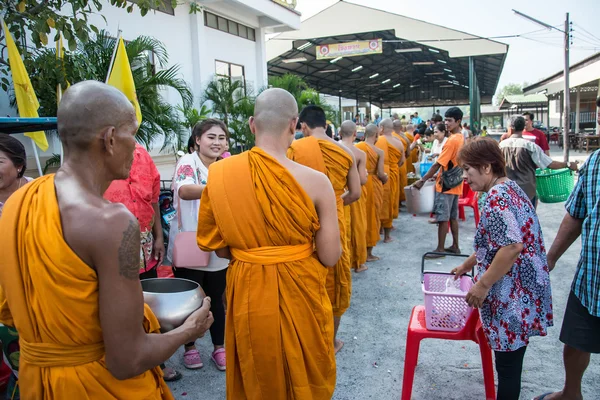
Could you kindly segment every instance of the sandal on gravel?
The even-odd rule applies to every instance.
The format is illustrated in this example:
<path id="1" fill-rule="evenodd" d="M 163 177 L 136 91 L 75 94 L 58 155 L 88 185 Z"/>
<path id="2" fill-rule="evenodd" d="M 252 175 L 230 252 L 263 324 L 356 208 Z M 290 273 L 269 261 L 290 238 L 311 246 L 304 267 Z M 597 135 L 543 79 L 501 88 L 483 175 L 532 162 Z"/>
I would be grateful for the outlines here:
<path id="1" fill-rule="evenodd" d="M 184 366 L 189 369 L 198 369 L 203 367 L 203 363 L 200 357 L 198 350 L 194 349 L 192 350 L 186 351 L 184 354 Z"/>
<path id="2" fill-rule="evenodd" d="M 215 365 L 217 369 L 221 371 L 225 371 L 226 369 L 226 355 L 224 347 L 216 350 L 212 353 L 211 358 Z"/>

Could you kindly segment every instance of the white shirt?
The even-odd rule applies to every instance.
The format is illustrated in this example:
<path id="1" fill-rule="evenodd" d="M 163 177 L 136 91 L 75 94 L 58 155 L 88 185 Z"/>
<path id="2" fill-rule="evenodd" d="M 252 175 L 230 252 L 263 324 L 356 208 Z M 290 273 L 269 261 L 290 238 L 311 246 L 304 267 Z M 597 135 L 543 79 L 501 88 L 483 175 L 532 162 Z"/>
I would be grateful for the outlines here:
<path id="1" fill-rule="evenodd" d="M 206 184 L 208 177 L 208 169 L 199 158 L 197 152 L 191 154 L 187 154 L 180 159 L 176 167 L 172 185 L 173 193 L 173 206 L 177 213 L 180 213 L 181 219 L 181 226 L 179 226 L 179 218 L 175 217 L 170 221 L 169 239 L 169 243 L 167 251 L 167 258 L 172 261 L 173 247 L 175 237 L 178 232 L 193 232 L 197 231 L 198 219 L 198 215 L 200 204 L 200 200 L 184 200 L 179 197 L 179 189 L 186 185 L 191 185 Z M 198 268 L 198 270 L 213 272 L 222 270 L 228 267 L 228 260 L 220 258 L 212 251 L 208 267 L 202 268 Z"/>
<path id="2" fill-rule="evenodd" d="M 431 150 L 431 154 L 437 154 L 439 155 L 433 158 L 433 162 L 434 162 L 442 151 L 443 147 L 447 141 L 447 137 L 444 137 L 443 141 L 440 143 L 436 138 L 433 142 Z"/>

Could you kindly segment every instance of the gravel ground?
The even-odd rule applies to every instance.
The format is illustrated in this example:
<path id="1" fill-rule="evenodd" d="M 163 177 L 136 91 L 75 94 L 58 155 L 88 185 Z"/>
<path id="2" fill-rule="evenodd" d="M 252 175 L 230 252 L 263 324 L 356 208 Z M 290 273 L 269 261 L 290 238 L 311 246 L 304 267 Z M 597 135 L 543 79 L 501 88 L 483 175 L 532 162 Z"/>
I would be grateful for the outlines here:
<path id="1" fill-rule="evenodd" d="M 369 270 L 359 275 L 353 273 L 353 291 L 351 307 L 342 319 L 339 336 L 346 344 L 337 357 L 337 387 L 333 398 L 337 400 L 372 399 L 399 399 L 401 391 L 407 326 L 411 310 L 415 305 L 424 304 L 420 283 L 420 271 L 421 255 L 435 247 L 436 226 L 427 224 L 427 217 L 414 217 L 403 212 L 395 223 L 394 242 L 389 244 L 379 244 L 373 252 L 382 259 L 369 265 Z M 478 346 L 471 342 L 456 342 L 436 340 L 426 340 L 421 343 L 419 362 L 414 382 L 413 400 L 484 399 L 484 392 L 480 358 Z M 525 358 L 521 399 L 528 399 L 545 392 L 562 388 L 564 377 L 562 361 L 562 345 L 558 339 L 568 294 L 579 256 L 581 242 L 577 241 L 559 262 L 552 276 L 555 317 L 555 326 L 550 328 L 548 337 L 532 339 Z M 209 335 L 197 341 L 205 366 L 195 371 L 186 370 L 182 363 L 182 349 L 167 364 L 175 367 L 184 375 L 183 379 L 170 385 L 176 399 L 225 399 L 225 374 L 216 370 L 210 359 L 211 343 Z M 564 214 L 564 203 L 554 204 L 541 204 L 538 210 L 547 248 L 551 245 Z M 585 399 L 600 399 L 600 357 L 594 356 L 584 378 L 583 389 Z M 473 215 L 467 208 L 467 221 L 460 221 L 460 248 L 466 253 L 471 251 L 475 229 Z M 449 271 L 456 264 L 457 259 L 450 257 L 440 261 L 429 261 L 425 268 Z"/>

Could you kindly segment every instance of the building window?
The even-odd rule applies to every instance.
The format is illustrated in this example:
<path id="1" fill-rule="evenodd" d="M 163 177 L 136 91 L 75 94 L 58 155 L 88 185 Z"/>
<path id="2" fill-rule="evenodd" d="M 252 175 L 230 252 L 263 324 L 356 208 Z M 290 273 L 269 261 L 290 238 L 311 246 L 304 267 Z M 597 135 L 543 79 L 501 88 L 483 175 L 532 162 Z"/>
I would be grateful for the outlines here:
<path id="1" fill-rule="evenodd" d="M 171 0 L 163 0 L 161 5 L 157 7 L 150 7 L 154 10 L 162 12 L 174 16 L 174 9 L 172 5 Z M 127 0 L 133 3 L 138 4 L 140 0 Z"/>
<path id="2" fill-rule="evenodd" d="M 236 64 L 215 60 L 215 71 L 216 75 L 220 78 L 227 78 L 233 81 L 240 81 L 245 89 L 245 75 L 244 66 Z"/>
<path id="3" fill-rule="evenodd" d="M 204 11 L 204 18 L 205 26 L 225 32 L 248 40 L 255 41 L 255 31 L 254 29 L 233 21 L 206 11 Z"/>

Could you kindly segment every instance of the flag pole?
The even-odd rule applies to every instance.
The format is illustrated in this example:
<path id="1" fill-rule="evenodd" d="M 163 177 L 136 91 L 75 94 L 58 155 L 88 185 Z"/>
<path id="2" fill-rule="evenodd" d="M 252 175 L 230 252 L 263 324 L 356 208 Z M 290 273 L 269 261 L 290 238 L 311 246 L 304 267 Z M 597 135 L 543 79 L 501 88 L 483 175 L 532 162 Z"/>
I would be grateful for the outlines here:
<path id="1" fill-rule="evenodd" d="M 59 31 L 59 39 L 56 43 L 56 54 L 58 59 L 60 60 L 62 59 L 61 54 L 62 56 L 62 35 Z M 62 98 L 62 88 L 60 83 L 57 83 L 57 108 Z M 64 158 L 64 151 L 63 146 L 61 141 L 59 141 L 60 143 L 60 166 L 64 165 L 63 164 Z"/>
<path id="2" fill-rule="evenodd" d="M 43 175 L 40 161 L 39 156 L 37 149 L 37 145 L 36 144 L 32 138 L 30 138 L 32 145 L 36 162 L 38 170 L 39 176 L 42 177 Z"/>
<path id="3" fill-rule="evenodd" d="M 118 49 L 122 31 L 119 29 L 118 31 L 116 44 L 113 50 L 113 52 L 109 66 L 109 67 L 105 81 L 105 83 L 107 83 L 109 79 L 111 71 L 112 71 L 113 65 L 116 55 Z"/>

